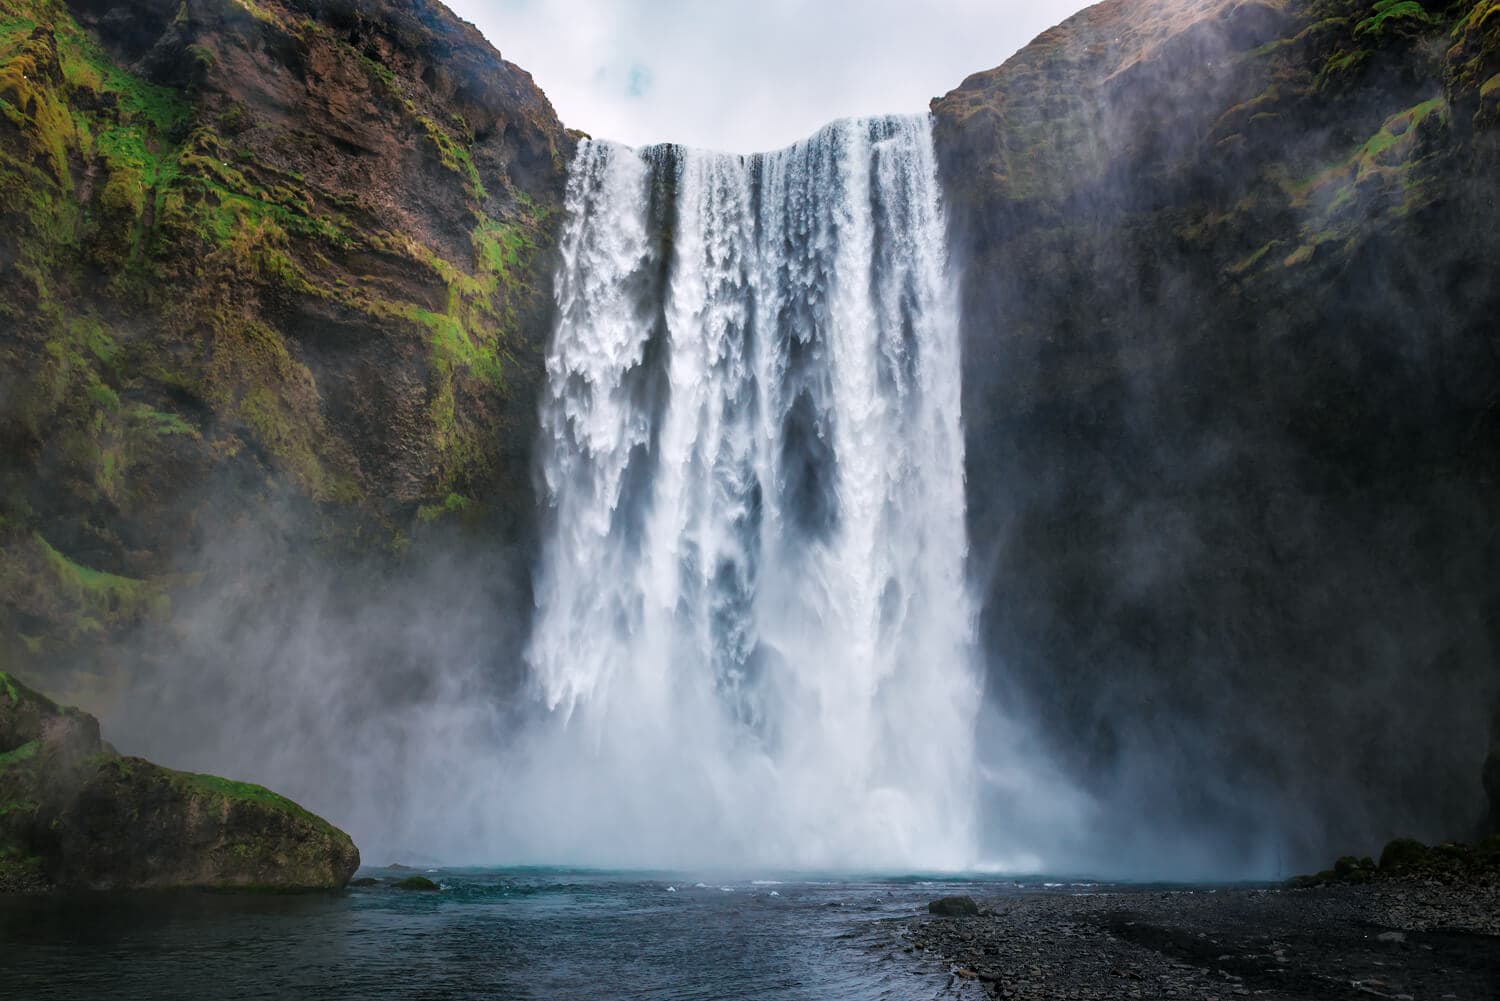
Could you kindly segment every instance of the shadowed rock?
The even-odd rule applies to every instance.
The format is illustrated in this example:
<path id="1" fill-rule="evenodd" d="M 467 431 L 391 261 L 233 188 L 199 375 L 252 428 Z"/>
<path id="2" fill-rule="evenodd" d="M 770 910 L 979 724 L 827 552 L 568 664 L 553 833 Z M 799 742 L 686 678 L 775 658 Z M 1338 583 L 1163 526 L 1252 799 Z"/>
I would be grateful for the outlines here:
<path id="1" fill-rule="evenodd" d="M 59 706 L 0 672 L 0 892 L 40 892 L 52 889 L 110 890 L 152 888 L 291 890 L 335 889 L 344 886 L 359 864 L 359 853 L 349 836 L 296 804 L 260 786 L 164 768 L 139 758 L 121 756 L 100 739 L 97 719 L 77 709 Z"/>
<path id="2" fill-rule="evenodd" d="M 978 916 L 979 910 L 977 903 L 969 896 L 950 896 L 929 902 L 928 912 L 938 916 L 947 917 Z"/>

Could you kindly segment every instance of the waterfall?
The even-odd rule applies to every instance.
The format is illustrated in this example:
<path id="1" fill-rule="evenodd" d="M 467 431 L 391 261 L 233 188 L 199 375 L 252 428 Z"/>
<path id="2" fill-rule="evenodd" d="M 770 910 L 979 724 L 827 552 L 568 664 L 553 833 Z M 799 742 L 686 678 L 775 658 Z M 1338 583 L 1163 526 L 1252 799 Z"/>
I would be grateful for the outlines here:
<path id="1" fill-rule="evenodd" d="M 584 140 L 571 167 L 557 286 L 559 321 L 547 360 L 541 455 L 549 518 L 536 588 L 537 616 L 527 656 L 548 733 L 530 761 L 552 788 L 525 806 L 546 815 L 547 842 L 531 849 L 610 863 L 669 864 L 745 861 L 796 866 L 962 867 L 974 861 L 974 731 L 979 698 L 966 558 L 958 325 L 929 120 L 924 116 L 845 121 L 783 152 L 744 157 L 665 146 L 641 150 Z"/>

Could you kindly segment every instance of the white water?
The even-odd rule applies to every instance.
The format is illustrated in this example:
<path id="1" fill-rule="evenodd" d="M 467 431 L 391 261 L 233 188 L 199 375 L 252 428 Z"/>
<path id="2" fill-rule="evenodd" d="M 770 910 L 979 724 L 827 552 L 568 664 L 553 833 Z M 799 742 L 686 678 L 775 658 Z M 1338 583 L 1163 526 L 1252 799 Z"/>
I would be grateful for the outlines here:
<path id="1" fill-rule="evenodd" d="M 549 357 L 542 460 L 553 519 L 537 581 L 538 614 L 527 659 L 549 717 L 513 779 L 519 816 L 509 827 L 531 857 L 649 865 L 724 864 L 962 868 L 975 862 L 975 723 L 980 697 L 973 647 L 973 606 L 964 581 L 966 549 L 958 328 L 929 124 L 925 116 L 842 122 L 785 151 L 754 157 L 583 142 L 571 170 L 558 290 L 560 321 Z"/>

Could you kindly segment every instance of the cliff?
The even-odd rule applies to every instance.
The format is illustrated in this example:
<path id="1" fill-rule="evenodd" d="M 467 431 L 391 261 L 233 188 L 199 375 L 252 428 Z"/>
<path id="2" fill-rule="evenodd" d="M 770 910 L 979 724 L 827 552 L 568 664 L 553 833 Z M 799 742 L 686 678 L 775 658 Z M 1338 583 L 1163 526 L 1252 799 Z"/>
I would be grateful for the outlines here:
<path id="1" fill-rule="evenodd" d="M 429 0 L 131 0 L 0 0 L 0 636 L 0 667 L 103 702 L 119 683 L 121 641 L 137 626 L 171 623 L 173 608 L 207 585 L 203 550 L 250 522 L 289 548 L 376 556 L 392 566 L 446 522 L 515 542 L 531 535 L 530 447 L 551 299 L 551 251 L 571 141 L 528 74 L 501 59 L 476 30 Z"/>
<path id="2" fill-rule="evenodd" d="M 1500 639 L 1500 490 L 1500 357 L 1497 353 L 1500 131 L 1500 2 L 1113 1 L 1088 9 L 934 103 L 937 139 L 963 273 L 970 509 L 975 571 L 986 590 L 983 630 L 996 670 L 991 691 L 1039 722 L 1075 773 L 1141 825 L 1121 827 L 1119 851 L 1143 828 L 1222 833 L 1219 843 L 1266 860 L 1417 831 L 1432 839 L 1468 832 L 1482 810 L 1481 770 Z"/>

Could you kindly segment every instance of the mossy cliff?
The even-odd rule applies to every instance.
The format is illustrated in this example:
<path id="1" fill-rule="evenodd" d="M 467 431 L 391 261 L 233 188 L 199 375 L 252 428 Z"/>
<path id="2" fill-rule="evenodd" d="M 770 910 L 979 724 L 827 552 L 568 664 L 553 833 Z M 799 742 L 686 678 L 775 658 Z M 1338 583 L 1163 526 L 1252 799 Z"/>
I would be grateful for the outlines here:
<path id="1" fill-rule="evenodd" d="M 976 576 L 989 584 L 982 624 L 1007 702 L 1037 716 L 1078 775 L 1121 801 L 1122 813 L 1183 832 L 1204 824 L 1247 852 L 1321 855 L 1413 829 L 1431 838 L 1468 834 L 1483 805 L 1480 777 L 1500 647 L 1500 341 L 1500 204 L 1500 3 L 1325 0 L 1110 0 L 1049 31 L 1000 68 L 975 75 L 932 106 L 963 276 L 970 507 Z"/>
<path id="2" fill-rule="evenodd" d="M 530 533 L 529 454 L 550 304 L 551 248 L 571 141 L 530 76 L 503 60 L 473 28 L 429 0 L 131 0 L 0 0 L 0 667 L 81 691 L 109 688 L 113 645 L 137 623 L 169 621 L 173 596 L 198 585 L 192 553 L 245 519 L 268 521 L 282 536 L 332 552 L 380 553 L 393 562 L 446 521 L 514 541 Z M 56 678 L 65 661 L 85 676 Z"/>
<path id="3" fill-rule="evenodd" d="M 0 672 L 0 893 L 72 889 L 202 888 L 276 890 L 336 889 L 345 885 L 359 864 L 359 853 L 347 835 L 288 800 L 259 786 L 165 769 L 138 758 L 121 757 L 100 740 L 98 721 L 79 710 L 61 707 Z"/>

